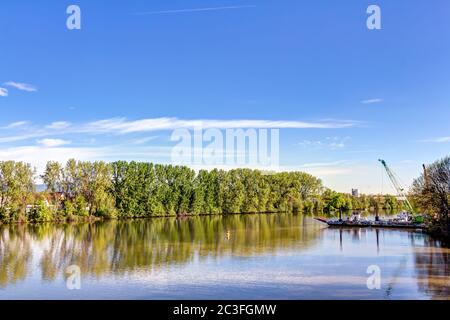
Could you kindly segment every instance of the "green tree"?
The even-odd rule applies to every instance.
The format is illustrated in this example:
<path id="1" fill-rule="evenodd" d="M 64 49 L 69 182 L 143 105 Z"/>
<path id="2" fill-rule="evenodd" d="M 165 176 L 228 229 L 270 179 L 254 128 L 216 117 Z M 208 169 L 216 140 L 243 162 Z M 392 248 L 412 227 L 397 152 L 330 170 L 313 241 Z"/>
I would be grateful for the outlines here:
<path id="1" fill-rule="evenodd" d="M 334 191 L 328 190 L 324 192 L 324 199 L 325 203 L 324 210 L 328 212 L 332 212 L 338 210 L 343 210 L 347 208 L 348 204 L 346 198 L 341 194 Z"/>
<path id="2" fill-rule="evenodd" d="M 48 222 L 54 220 L 54 217 L 53 212 L 47 203 L 43 200 L 38 200 L 30 211 L 30 216 L 29 214 L 30 221 L 37 222 Z"/>
<path id="3" fill-rule="evenodd" d="M 431 164 L 426 167 L 427 176 L 423 174 L 413 182 L 412 192 L 417 202 L 423 209 L 427 211 L 433 220 L 434 228 L 439 229 L 437 232 L 444 234 L 448 236 L 450 233 L 450 156 L 448 156 Z"/>
<path id="4" fill-rule="evenodd" d="M 2 219 L 16 221 L 27 221 L 27 206 L 29 201 L 31 201 L 34 190 L 34 176 L 35 172 L 31 165 L 23 162 L 7 161 L 0 161 L 0 214 Z"/>

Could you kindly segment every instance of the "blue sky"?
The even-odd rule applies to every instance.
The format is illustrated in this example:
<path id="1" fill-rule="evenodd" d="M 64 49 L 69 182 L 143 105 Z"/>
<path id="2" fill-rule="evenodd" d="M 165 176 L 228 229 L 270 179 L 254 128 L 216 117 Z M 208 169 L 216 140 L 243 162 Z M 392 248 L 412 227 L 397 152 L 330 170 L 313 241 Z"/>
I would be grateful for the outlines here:
<path id="1" fill-rule="evenodd" d="M 69 157 L 93 160 L 133 159 L 160 162 L 170 162 L 171 128 L 178 122 L 204 120 L 225 125 L 231 120 L 241 121 L 258 120 L 267 123 L 296 122 L 295 128 L 280 128 L 280 164 L 282 169 L 307 171 L 321 177 L 327 186 L 348 192 L 353 186 L 370 193 L 390 191 L 386 177 L 382 191 L 382 171 L 376 159 L 385 158 L 407 185 L 420 173 L 421 166 L 450 153 L 450 3 L 446 0 L 420 1 L 237 0 L 105 1 L 49 1 L 3 0 L 0 5 L 0 160 L 11 159 L 29 161 L 40 169 L 46 160 L 64 161 Z M 82 15 L 82 30 L 66 29 L 66 7 L 72 4 L 80 5 Z M 382 30 L 368 30 L 366 9 L 371 4 L 379 4 L 382 14 Z M 153 130 L 128 130 L 123 128 L 136 128 L 145 119 L 156 126 Z M 170 124 L 162 130 L 155 130 L 163 117 Z M 312 128 L 304 128 L 303 123 L 312 124 Z"/>

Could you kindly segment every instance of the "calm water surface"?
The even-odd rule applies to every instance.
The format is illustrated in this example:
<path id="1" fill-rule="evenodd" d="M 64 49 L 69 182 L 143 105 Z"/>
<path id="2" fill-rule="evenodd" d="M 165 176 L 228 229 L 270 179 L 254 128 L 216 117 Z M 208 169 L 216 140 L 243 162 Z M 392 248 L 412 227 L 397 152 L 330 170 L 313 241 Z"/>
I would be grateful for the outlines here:
<path id="1" fill-rule="evenodd" d="M 289 214 L 262 215 L 206 216 L 180 219 L 162 218 L 121 222 L 115 221 L 70 225 L 0 226 L 0 299 L 450 299 L 450 250 L 438 241 L 420 232 L 396 230 L 352 229 L 330 229 L 309 217 Z M 69 265 L 78 265 L 81 271 L 81 290 L 69 290 L 66 285 L 69 275 L 65 272 Z M 367 267 L 377 265 L 381 272 L 381 290 L 368 290 L 367 285 Z"/>

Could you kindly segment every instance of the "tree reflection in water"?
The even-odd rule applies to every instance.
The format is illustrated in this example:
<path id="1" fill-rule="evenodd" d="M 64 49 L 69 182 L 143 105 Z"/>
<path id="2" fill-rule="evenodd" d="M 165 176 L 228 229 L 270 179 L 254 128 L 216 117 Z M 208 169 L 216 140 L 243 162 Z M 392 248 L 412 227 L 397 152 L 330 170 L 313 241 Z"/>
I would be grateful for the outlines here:
<path id="1" fill-rule="evenodd" d="M 31 237 L 26 227 L 18 225 L 0 229 L 0 288 L 9 284 L 13 284 L 26 278 L 28 272 L 27 267 L 31 258 Z"/>
<path id="2" fill-rule="evenodd" d="M 63 271 L 70 265 L 75 264 L 81 268 L 82 273 L 100 277 L 106 273 L 122 274 L 138 270 L 148 271 L 168 265 L 185 263 L 197 258 L 220 257 L 224 255 L 247 256 L 274 252 L 278 249 L 296 246 L 310 246 L 316 237 L 319 225 L 313 223 L 307 226 L 307 221 L 302 215 L 282 214 L 259 215 L 204 216 L 180 218 L 157 218 L 145 220 L 99 222 L 86 224 L 68 224 L 60 225 L 50 224 L 6 226 L 0 226 L 0 287 L 24 279 L 31 270 L 30 261 L 33 254 L 39 255 L 39 264 L 42 280 L 53 281 L 60 275 L 66 276 Z"/>
<path id="3" fill-rule="evenodd" d="M 203 275 L 209 279 L 202 282 L 208 289 L 218 282 L 231 286 L 236 283 L 254 284 L 254 290 L 266 286 L 268 293 L 280 286 L 288 289 L 278 293 L 293 292 L 291 297 L 307 297 L 309 290 L 313 290 L 317 297 L 339 297 L 340 292 L 346 297 L 383 299 L 416 297 L 421 298 L 450 298 L 449 249 L 442 243 L 424 234 L 410 231 L 362 228 L 340 229 L 328 228 L 306 216 L 289 214 L 203 216 L 180 218 L 157 218 L 145 220 L 111 221 L 81 224 L 0 225 L 0 294 L 5 287 L 6 296 L 13 296 L 18 283 L 25 284 L 22 290 L 38 288 L 43 294 L 64 288 L 65 268 L 74 264 L 80 267 L 85 282 L 96 288 L 112 278 L 121 279 L 126 283 L 127 279 L 149 274 L 164 277 L 173 277 L 171 283 L 191 293 L 190 281 L 183 282 L 193 272 L 194 281 Z M 367 290 L 365 274 L 367 265 L 380 265 L 383 273 L 383 287 L 379 293 Z M 137 283 L 123 286 L 128 291 L 126 296 L 133 296 Z M 155 293 L 158 287 L 155 283 L 148 293 L 150 297 L 160 296 L 161 292 Z M 40 285 L 40 281 L 53 285 L 45 287 Z M 264 279 L 258 279 L 259 272 L 264 273 Z M 335 290 L 337 295 L 330 295 L 330 290 Z M 52 297 L 59 297 L 58 293 L 52 292 Z M 123 297 L 121 292 L 113 297 Z M 92 297 L 97 298 L 98 294 L 93 293 Z"/>
<path id="4" fill-rule="evenodd" d="M 415 262 L 415 269 L 417 273 L 419 290 L 424 292 L 429 296 L 433 298 L 450 297 L 450 250 L 448 244 L 438 240 L 426 236 L 423 240 L 423 245 L 415 248 L 414 252 Z M 414 245 L 415 238 L 411 236 L 411 241 Z"/>

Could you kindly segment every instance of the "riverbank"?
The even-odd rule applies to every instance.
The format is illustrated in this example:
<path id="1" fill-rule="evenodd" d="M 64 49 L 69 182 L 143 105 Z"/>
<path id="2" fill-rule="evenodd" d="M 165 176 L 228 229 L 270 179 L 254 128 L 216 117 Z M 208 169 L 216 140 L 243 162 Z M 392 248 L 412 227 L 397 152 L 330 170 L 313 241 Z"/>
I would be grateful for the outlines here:
<path id="1" fill-rule="evenodd" d="M 335 217 L 338 213 L 320 213 L 312 214 L 288 212 L 242 212 L 238 213 L 214 214 L 207 213 L 195 214 L 172 214 L 132 217 L 117 217 L 113 218 L 109 217 L 102 217 L 90 216 L 86 217 L 74 216 L 44 221 L 31 221 L 27 220 L 21 221 L 0 221 L 0 225 L 29 225 L 52 224 L 56 225 L 69 224 L 79 224 L 100 222 L 115 221 L 120 222 L 150 220 L 164 218 L 175 218 L 179 220 L 189 219 L 193 219 L 197 217 L 216 217 L 239 216 L 273 215 L 296 215 L 313 218 L 326 216 L 329 217 Z M 450 240 L 448 233 L 443 232 L 443 229 L 436 227 L 424 227 L 421 231 L 437 239 Z M 344 212 L 343 211 L 343 216 L 351 216 L 352 212 L 362 212 L 373 220 L 375 216 L 392 216 L 397 213 L 394 211 L 385 211 L 379 212 L 359 210 L 349 210 Z"/>
<path id="2" fill-rule="evenodd" d="M 427 233 L 435 238 L 438 238 L 444 240 L 448 243 L 450 243 L 450 233 L 449 228 L 439 225 L 435 225 L 437 226 L 430 226 L 426 231 Z"/>
<path id="3" fill-rule="evenodd" d="M 124 221 L 159 218 L 190 218 L 200 216 L 219 216 L 242 215 L 254 215 L 277 214 L 291 214 L 308 216 L 312 217 L 317 216 L 322 216 L 333 217 L 339 214 L 336 212 L 303 212 L 281 211 L 266 211 L 262 212 L 241 212 L 219 213 L 195 213 L 173 214 L 157 214 L 133 216 L 119 215 L 121 216 L 112 217 L 112 215 L 106 215 L 102 217 L 96 216 L 79 216 L 73 215 L 69 217 L 65 217 L 54 213 L 54 219 L 36 221 L 32 219 L 13 220 L 9 221 L 0 219 L 0 224 L 28 224 L 51 223 L 80 222 L 80 223 L 89 222 L 115 220 L 120 221 Z M 377 215 L 377 211 L 362 209 L 356 209 L 343 211 L 343 216 L 351 216 L 352 212 L 361 212 L 367 216 L 373 216 Z M 388 216 L 395 215 L 397 211 L 393 210 L 384 210 L 378 212 L 378 215 Z"/>
<path id="4" fill-rule="evenodd" d="M 59 218 L 51 220 L 35 221 L 30 220 L 14 221 L 10 221 L 0 220 L 0 225 L 7 225 L 20 224 L 25 225 L 48 224 L 53 224 L 76 223 L 87 223 L 103 221 L 132 221 L 147 220 L 163 218 L 168 218 L 185 219 L 198 217 L 217 216 L 249 215 L 256 215 L 287 214 L 305 215 L 300 213 L 286 212 L 249 212 L 245 213 L 238 213 L 216 214 L 210 214 L 206 213 L 202 214 L 185 214 L 177 215 L 173 214 L 159 215 L 155 215 L 140 217 L 118 217 L 114 218 L 108 217 L 98 217 L 94 216 L 86 217 L 79 217 L 75 216 L 66 218 Z"/>
<path id="5" fill-rule="evenodd" d="M 50 220 L 35 221 L 29 220 L 20 220 L 16 221 L 14 220 L 12 221 L 0 220 L 0 225 L 14 225 L 20 224 L 24 225 L 45 224 L 53 224 L 76 223 L 88 223 L 92 222 L 112 220 L 111 218 L 105 218 L 92 216 L 88 217 L 82 217 L 75 216 L 71 217 L 63 218 L 58 218 Z"/>

